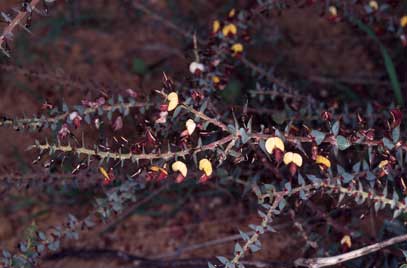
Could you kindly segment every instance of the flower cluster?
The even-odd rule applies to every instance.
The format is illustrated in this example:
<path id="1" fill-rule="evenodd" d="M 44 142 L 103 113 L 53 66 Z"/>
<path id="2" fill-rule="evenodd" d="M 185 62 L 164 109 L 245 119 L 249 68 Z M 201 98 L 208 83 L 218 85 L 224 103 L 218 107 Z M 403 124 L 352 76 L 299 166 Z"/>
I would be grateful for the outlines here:
<path id="1" fill-rule="evenodd" d="M 86 218 L 79 220 L 69 214 L 66 227 L 53 227 L 49 233 L 39 231 L 30 234 L 27 240 L 20 244 L 19 253 L 3 252 L 3 266 L 34 266 L 41 252 L 58 250 L 63 239 L 78 238 L 78 228 L 90 229 L 98 223 L 108 222 L 136 200 L 136 196 L 146 183 L 152 188 L 172 183 L 177 187 L 196 182 L 198 186 L 223 185 L 233 186 L 244 185 L 244 191 L 252 190 L 259 205 L 260 223 L 251 225 L 251 234 L 241 231 L 242 244 L 236 243 L 232 258 L 218 257 L 219 262 L 227 268 L 243 267 L 241 260 L 248 251 L 255 252 L 261 248 L 260 236 L 267 231 L 274 232 L 273 218 L 287 211 L 286 207 L 291 205 L 290 212 L 309 203 L 315 194 L 328 195 L 331 201 L 339 199 L 332 207 L 340 208 L 341 201 L 360 205 L 368 201 L 376 212 L 390 208 L 394 219 L 407 211 L 407 188 L 406 183 L 407 145 L 402 108 L 367 105 L 366 113 L 359 107 L 335 104 L 341 113 L 335 115 L 334 108 L 316 99 L 286 90 L 283 83 L 269 75 L 269 82 L 257 83 L 255 94 L 268 95 L 282 103 L 288 119 L 281 119 L 283 113 L 267 110 L 271 116 L 262 116 L 261 107 L 254 106 L 248 101 L 243 105 L 229 106 L 213 92 L 224 89 L 239 64 L 244 63 L 260 74 L 261 68 L 244 58 L 251 41 L 249 30 L 251 16 L 273 7 L 261 3 L 253 10 L 230 10 L 224 20 L 213 20 L 207 42 L 193 36 L 195 58 L 185 70 L 192 82 L 186 84 L 175 82 L 164 72 L 162 88 L 154 95 L 143 98 L 142 94 L 132 89 L 125 90 L 126 97 L 101 93 L 95 98 L 82 99 L 79 105 L 43 103 L 41 115 L 30 118 L 1 118 L 0 126 L 11 126 L 19 130 L 27 129 L 38 131 L 40 138 L 28 148 L 39 154 L 33 164 L 42 163 L 45 169 L 63 173 L 66 169 L 73 174 L 89 171 L 104 197 L 97 196 L 95 207 Z M 374 26 L 388 22 L 393 32 L 405 39 L 407 16 L 388 15 L 389 6 L 378 1 L 371 1 L 347 6 L 339 5 L 337 1 L 329 1 L 329 5 L 320 5 L 327 19 L 333 23 L 349 20 L 362 28 L 366 25 Z M 336 230 L 340 235 L 334 238 L 337 251 L 348 252 L 357 244 L 357 235 Z M 309 238 L 301 224 L 295 222 L 304 240 Z M 244 78 L 249 81 L 258 79 L 248 72 Z M 316 5 L 318 1 L 306 1 L 305 5 Z M 296 264 L 313 263 L 299 259 Z M 374 34 L 378 35 L 381 29 L 375 28 Z M 20 15 L 29 12 L 27 8 Z"/>

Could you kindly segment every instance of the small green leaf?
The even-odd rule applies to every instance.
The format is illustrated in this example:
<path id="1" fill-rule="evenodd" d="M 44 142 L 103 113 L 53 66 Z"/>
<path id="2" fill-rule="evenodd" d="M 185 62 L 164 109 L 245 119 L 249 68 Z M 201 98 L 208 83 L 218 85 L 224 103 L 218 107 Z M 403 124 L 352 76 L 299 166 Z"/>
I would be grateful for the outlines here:
<path id="1" fill-rule="evenodd" d="M 336 140 L 339 150 L 345 150 L 351 146 L 351 143 L 343 136 L 340 135 L 336 137 Z"/>
<path id="2" fill-rule="evenodd" d="M 326 135 L 326 134 L 317 130 L 312 130 L 311 132 L 311 136 L 314 137 L 317 144 L 318 145 L 320 145 L 324 139 Z"/>
<path id="3" fill-rule="evenodd" d="M 244 241 L 246 241 L 250 239 L 249 235 L 244 232 L 239 230 L 240 234 L 240 235 Z"/>
<path id="4" fill-rule="evenodd" d="M 392 150 L 394 147 L 394 145 L 392 141 L 385 137 L 383 139 L 383 144 L 387 149 Z"/>
<path id="5" fill-rule="evenodd" d="M 249 246 L 249 247 L 252 253 L 254 253 L 260 250 L 261 248 L 262 247 L 252 244 L 250 245 Z"/>
<path id="6" fill-rule="evenodd" d="M 234 253 L 235 255 L 240 254 L 242 254 L 244 252 L 242 247 L 241 247 L 239 243 L 237 243 L 235 244 Z"/>
<path id="7" fill-rule="evenodd" d="M 352 174 L 345 172 L 341 175 L 343 177 L 343 181 L 345 184 L 351 182 L 353 179 L 354 178 L 353 174 Z"/>
<path id="8" fill-rule="evenodd" d="M 399 126 L 395 128 L 394 128 L 392 132 L 392 138 L 394 143 L 397 143 L 399 141 L 400 137 L 400 128 Z"/>
<path id="9" fill-rule="evenodd" d="M 243 144 L 246 144 L 250 139 L 250 137 L 246 132 L 244 128 L 240 128 L 239 130 L 241 138 Z"/>
<path id="10" fill-rule="evenodd" d="M 340 124 L 339 120 L 338 122 L 337 120 L 332 127 L 332 128 L 331 130 L 333 135 L 336 136 L 339 134 Z"/>
<path id="11" fill-rule="evenodd" d="M 230 261 L 226 258 L 222 256 L 218 256 L 216 257 L 222 264 L 226 265 L 225 264 L 229 262 Z"/>

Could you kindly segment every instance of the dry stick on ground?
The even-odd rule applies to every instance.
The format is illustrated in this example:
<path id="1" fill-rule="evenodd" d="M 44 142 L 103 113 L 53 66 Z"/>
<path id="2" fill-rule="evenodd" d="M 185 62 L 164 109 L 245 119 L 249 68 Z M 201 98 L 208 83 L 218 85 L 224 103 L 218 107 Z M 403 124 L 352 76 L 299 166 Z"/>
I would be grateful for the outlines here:
<path id="1" fill-rule="evenodd" d="M 30 12 L 32 12 L 41 1 L 42 0 L 33 0 L 29 3 L 30 7 L 28 8 L 19 10 L 17 16 L 14 17 L 9 24 L 3 31 L 2 35 L 0 37 L 0 48 L 4 54 L 10 57 L 9 53 L 8 53 L 4 47 L 4 45 L 7 41 L 7 39 L 9 39 L 13 36 L 13 32 L 15 28 L 19 25 L 23 27 L 22 23 L 23 21 Z"/>
<path id="2" fill-rule="evenodd" d="M 394 237 L 385 241 L 376 243 L 353 251 L 339 255 L 330 257 L 315 258 L 307 259 L 301 258 L 296 260 L 295 263 L 296 266 L 313 268 L 317 268 L 335 265 L 366 255 L 370 254 L 392 245 L 406 241 L 407 241 L 407 234 Z"/>

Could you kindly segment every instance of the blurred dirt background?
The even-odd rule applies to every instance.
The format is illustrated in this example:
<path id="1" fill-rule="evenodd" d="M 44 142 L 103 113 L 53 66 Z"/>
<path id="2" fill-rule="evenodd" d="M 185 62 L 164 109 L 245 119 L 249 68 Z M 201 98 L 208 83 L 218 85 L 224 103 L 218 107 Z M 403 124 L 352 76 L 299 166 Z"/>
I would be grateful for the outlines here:
<path id="1" fill-rule="evenodd" d="M 146 96 L 161 86 L 162 71 L 175 79 L 184 77 L 193 56 L 190 42 L 141 12 L 130 7 L 125 1 L 64 1 L 51 7 L 49 17 L 34 16 L 31 35 L 19 29 L 12 43 L 12 59 L 0 56 L 0 110 L 2 115 L 17 116 L 37 114 L 45 101 L 55 103 L 62 98 L 69 104 L 79 103 L 83 96 L 101 91 L 119 94 L 129 87 Z M 279 16 L 265 17 L 255 23 L 264 25 L 257 33 L 260 41 L 249 48 L 249 57 L 275 69 L 275 74 L 289 82 L 293 80 L 296 86 L 305 93 L 322 99 L 332 95 L 346 97 L 355 94 L 361 98 L 379 98 L 387 94 L 390 86 L 383 78 L 385 71 L 370 48 L 372 41 L 356 33 L 354 29 L 345 24 L 332 25 L 320 16 L 316 9 L 287 10 Z M 106 249 L 123 251 L 133 255 L 149 258 L 159 257 L 184 258 L 209 258 L 220 255 L 230 256 L 233 249 L 233 239 L 222 241 L 222 239 L 238 234 L 238 230 L 247 230 L 247 224 L 260 222 L 254 204 L 251 208 L 237 195 L 209 194 L 218 190 L 215 185 L 207 185 L 208 195 L 188 195 L 181 203 L 171 198 L 169 203 L 164 199 L 142 209 L 117 226 L 114 231 L 84 233 L 80 240 L 62 244 L 64 249 Z M 41 227 L 51 226 L 58 223 L 68 211 L 78 216 L 85 216 L 92 203 L 92 195 L 88 193 L 77 193 L 73 196 L 59 199 L 54 197 L 29 194 L 38 190 L 21 190 L 3 193 L 0 217 L 0 248 L 15 248 L 25 229 L 34 221 Z M 155 0 L 148 3 L 150 8 L 188 31 L 196 31 L 199 36 L 206 38 L 213 19 L 221 17 L 233 7 L 238 8 L 250 6 L 250 1 L 167 1 Z M 30 165 L 35 155 L 24 150 L 39 134 L 25 134 L 0 128 L 0 174 L 41 172 L 40 167 Z M 302 254 L 302 237 L 291 235 L 298 231 L 287 224 L 291 220 L 283 218 L 276 223 L 278 234 L 266 234 L 262 240 L 264 248 L 255 259 L 291 261 Z M 93 253 L 86 259 L 68 256 L 44 261 L 44 267 L 131 267 L 132 261 L 107 257 L 102 253 Z M 0 4 L 0 10 L 7 11 L 21 1 L 2 0 Z M 345 88 L 337 86 L 336 81 L 350 82 Z M 367 223 L 366 230 L 373 235 L 376 230 Z M 213 244 L 204 244 L 215 239 Z M 199 245 L 196 249 L 188 247 Z"/>

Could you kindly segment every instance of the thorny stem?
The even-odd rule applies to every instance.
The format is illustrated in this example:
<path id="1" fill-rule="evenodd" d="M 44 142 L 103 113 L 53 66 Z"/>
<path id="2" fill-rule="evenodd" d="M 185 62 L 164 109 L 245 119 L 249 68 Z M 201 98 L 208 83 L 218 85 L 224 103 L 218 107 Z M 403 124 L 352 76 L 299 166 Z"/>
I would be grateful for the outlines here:
<path id="1" fill-rule="evenodd" d="M 305 97 L 303 95 L 299 94 L 295 94 L 295 92 L 293 91 L 284 92 L 279 90 L 273 89 L 257 89 L 255 90 L 249 90 L 250 94 L 255 95 L 261 95 L 270 96 L 274 97 L 281 96 L 284 98 L 287 98 L 295 100 L 303 100 Z"/>
<path id="2" fill-rule="evenodd" d="M 207 121 L 217 126 L 226 132 L 231 134 L 209 144 L 199 147 L 191 148 L 176 152 L 140 154 L 135 154 L 131 152 L 127 153 L 104 152 L 83 147 L 75 148 L 70 145 L 52 144 L 47 143 L 42 145 L 40 144 L 31 145 L 28 149 L 50 150 L 51 152 L 60 151 L 65 153 L 74 152 L 88 156 L 93 156 L 100 157 L 104 159 L 113 159 L 122 161 L 127 160 L 137 161 L 140 160 L 148 160 L 161 159 L 168 160 L 174 157 L 183 157 L 192 154 L 208 150 L 212 150 L 229 142 L 235 142 L 240 136 L 240 132 L 232 133 L 225 124 L 214 118 L 212 118 L 204 114 L 185 104 L 181 104 L 182 108 Z M 285 134 L 284 137 L 287 141 L 294 144 L 299 142 L 303 143 L 314 142 L 313 137 L 301 137 Z M 269 138 L 272 134 L 256 133 L 250 133 L 248 135 L 250 139 L 254 139 L 257 141 Z M 378 146 L 384 143 L 380 140 L 376 141 L 363 141 L 357 144 L 372 146 Z M 336 145 L 336 139 L 328 135 L 326 135 L 325 139 L 321 142 Z M 55 120 L 65 118 L 68 114 L 66 113 L 50 119 L 52 123 Z M 121 106 L 121 104 L 117 105 L 104 107 L 105 111 L 108 111 Z M 89 108 L 84 111 L 90 113 L 95 112 L 95 108 Z M 126 108 L 135 107 L 130 104 L 124 104 Z M 164 92 L 159 92 L 164 96 L 166 96 Z M 6 120 L 5 123 L 10 122 Z"/>
<path id="3" fill-rule="evenodd" d="M 66 112 L 59 115 L 53 117 L 39 118 L 30 118 L 14 119 L 16 120 L 6 118 L 0 122 L 0 127 L 5 126 L 12 126 L 18 124 L 22 124 L 26 127 L 37 128 L 42 127 L 46 123 L 54 123 L 65 120 L 69 116 L 70 112 Z M 142 103 L 136 102 L 138 103 L 126 103 L 111 105 L 106 105 L 100 106 L 104 112 L 113 111 L 122 108 L 127 109 L 140 107 L 144 107 L 152 105 L 148 103 Z M 84 110 L 83 115 L 91 114 L 96 112 L 98 108 L 90 107 Z"/>
<path id="4" fill-rule="evenodd" d="M 83 147 L 75 148 L 70 145 L 55 145 L 47 143 L 42 145 L 40 144 L 33 145 L 28 148 L 29 149 L 49 150 L 54 152 L 57 151 L 66 152 L 64 153 L 74 152 L 78 154 L 78 155 L 82 154 L 88 156 L 94 156 L 99 157 L 105 159 L 111 159 L 124 161 L 125 160 L 131 160 L 135 161 L 140 160 L 148 160 L 161 159 L 168 160 L 175 157 L 183 157 L 191 154 L 214 149 L 222 145 L 227 143 L 233 139 L 233 135 L 229 135 L 216 141 L 203 146 L 184 150 L 176 152 L 158 153 L 143 154 L 125 153 L 104 152 Z"/>
<path id="5" fill-rule="evenodd" d="M 280 192 L 275 195 L 275 196 L 274 200 L 271 206 L 268 210 L 266 215 L 263 219 L 261 223 L 261 228 L 266 228 L 270 221 L 271 221 L 273 213 L 279 204 L 280 202 L 286 194 L 284 192 Z M 244 252 L 238 252 L 231 261 L 231 263 L 235 264 L 239 263 L 240 258 L 244 255 L 244 253 L 248 251 L 249 247 L 257 241 L 260 235 L 260 232 L 256 231 L 246 242 L 242 248 Z"/>
<path id="6" fill-rule="evenodd" d="M 319 188 L 332 190 L 334 192 L 341 193 L 345 194 L 349 196 L 358 196 L 363 198 L 364 200 L 367 199 L 371 200 L 375 202 L 380 202 L 385 205 L 389 205 L 392 209 L 396 208 L 404 212 L 407 212 L 407 204 L 402 202 L 393 200 L 388 198 L 384 196 L 380 196 L 372 192 L 367 192 L 362 189 L 354 189 L 351 185 L 347 188 L 340 185 L 334 184 L 330 181 L 341 179 L 341 175 L 333 178 L 322 180 L 323 181 L 300 186 L 293 188 L 290 192 L 286 191 L 282 192 L 290 196 L 298 193 L 302 191 L 306 192 L 310 192 Z M 268 193 L 259 197 L 262 199 L 269 198 L 273 196 Z M 360 172 L 358 173 L 354 173 L 355 177 L 360 176 L 364 174 L 364 172 Z"/>
<path id="7" fill-rule="evenodd" d="M 380 202 L 385 205 L 389 205 L 392 208 L 396 207 L 397 208 L 405 212 L 407 212 L 407 204 L 406 204 L 402 202 L 395 202 L 394 200 L 386 198 L 385 196 L 379 196 L 372 193 L 366 192 L 365 191 L 351 188 L 347 188 L 342 186 L 333 185 L 328 183 L 324 183 L 320 186 L 327 188 L 337 191 L 341 193 L 346 194 L 349 196 L 359 196 L 363 198 L 364 199 L 369 199 L 376 202 Z"/>
<path id="8" fill-rule="evenodd" d="M 185 104 L 182 104 L 182 107 L 200 118 L 209 122 L 217 126 L 226 132 L 230 132 L 229 128 L 225 124 L 214 118 L 211 118 L 204 114 Z M 288 134 L 284 134 L 284 137 L 288 142 L 293 143 L 301 142 L 302 143 L 314 142 L 314 138 L 309 136 L 308 137 L 298 136 L 293 136 Z M 383 145 L 383 142 L 380 140 L 374 141 L 376 140 L 366 140 L 355 144 L 363 145 L 376 146 Z M 254 133 L 249 134 L 250 138 L 257 140 L 266 139 L 272 136 L 271 134 Z M 326 133 L 325 137 L 322 143 L 328 143 L 332 145 L 336 145 L 336 139 Z M 235 135 L 240 136 L 240 133 L 231 133 Z"/>
<path id="9" fill-rule="evenodd" d="M 392 208 L 396 207 L 401 210 L 407 213 L 407 205 L 401 202 L 396 202 L 385 197 L 376 195 L 372 193 L 368 193 L 362 190 L 357 190 L 337 185 L 331 183 L 331 179 L 327 179 L 321 182 L 304 185 L 294 188 L 290 191 L 282 191 L 264 194 L 258 198 L 261 200 L 265 198 L 274 198 L 272 205 L 268 210 L 266 216 L 262 221 L 261 225 L 264 229 L 270 221 L 274 211 L 283 198 L 303 191 L 309 193 L 315 190 L 323 188 L 329 189 L 352 196 L 357 195 L 361 196 L 365 199 L 382 202 L 383 204 L 388 205 Z M 402 242 L 407 240 L 407 235 L 403 235 L 381 242 L 350 252 L 336 256 L 331 257 L 306 259 L 300 258 L 295 261 L 295 266 L 303 266 L 311 268 L 317 268 L 334 265 L 375 252 L 385 247 Z M 243 252 L 238 252 L 230 262 L 236 265 L 240 259 L 249 248 L 249 246 L 255 243 L 258 240 L 260 233 L 256 231 L 245 244 L 243 247 Z M 338 177 L 332 179 L 338 179 Z M 359 175 L 363 173 L 362 171 Z"/>
<path id="10" fill-rule="evenodd" d="M 26 17 L 29 14 L 30 10 L 35 10 L 37 5 L 42 1 L 40 0 L 33 0 L 29 3 L 30 7 L 28 8 L 19 10 L 17 16 L 15 16 L 9 24 L 3 31 L 3 32 L 0 37 L 0 48 L 5 55 L 9 57 L 11 56 L 9 54 L 4 47 L 5 42 L 6 43 L 7 39 L 9 39 L 13 36 L 13 32 L 15 28 L 19 25 L 23 28 L 22 22 Z"/>
<path id="11" fill-rule="evenodd" d="M 218 127 L 224 131 L 228 132 L 229 130 L 227 126 L 223 123 L 216 119 L 210 117 L 206 115 L 202 112 L 196 110 L 188 105 L 182 104 L 181 107 L 186 110 L 190 112 L 204 120 Z"/>

